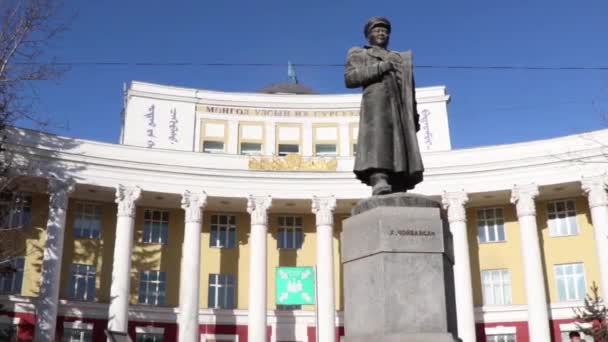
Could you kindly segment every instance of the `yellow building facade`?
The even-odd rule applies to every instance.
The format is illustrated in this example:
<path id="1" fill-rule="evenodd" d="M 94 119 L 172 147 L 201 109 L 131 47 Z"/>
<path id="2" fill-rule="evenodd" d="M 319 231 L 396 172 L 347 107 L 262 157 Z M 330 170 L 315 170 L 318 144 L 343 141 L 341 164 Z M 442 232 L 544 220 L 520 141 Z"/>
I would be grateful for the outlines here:
<path id="1" fill-rule="evenodd" d="M 369 189 L 356 181 L 351 173 L 357 132 L 358 95 L 317 95 L 225 93 L 133 82 L 127 94 L 120 144 L 109 144 L 11 128 L 8 147 L 16 153 L 18 161 L 30 166 L 16 182 L 21 205 L 10 215 L 26 225 L 11 238 L 18 253 L 13 258 L 19 272 L 1 277 L 2 303 L 7 310 L 0 324 L 22 340 L 69 338 L 73 341 L 105 341 L 105 329 L 125 332 L 135 340 L 178 341 L 193 333 L 199 341 L 251 341 L 249 332 L 261 326 L 270 341 L 315 341 L 323 325 L 335 333 L 324 341 L 334 342 L 343 333 L 344 285 L 340 260 L 342 223 L 358 200 L 369 196 Z M 449 97 L 442 86 L 418 90 L 419 112 L 424 113 L 419 137 L 426 169 L 425 180 L 415 191 L 442 202 L 454 237 L 456 293 L 459 335 L 465 341 L 531 341 L 531 331 L 546 331 L 545 341 L 562 341 L 564 335 L 575 328 L 573 309 L 580 306 L 592 283 L 604 288 L 608 281 L 606 234 L 608 214 L 601 144 L 608 141 L 608 130 L 519 144 L 451 150 L 447 122 Z M 275 270 L 279 267 L 322 267 L 329 272 L 318 279 L 316 305 L 277 305 Z M 317 321 L 317 312 L 330 309 L 334 320 Z M 331 235 L 319 234 L 329 226 Z"/>

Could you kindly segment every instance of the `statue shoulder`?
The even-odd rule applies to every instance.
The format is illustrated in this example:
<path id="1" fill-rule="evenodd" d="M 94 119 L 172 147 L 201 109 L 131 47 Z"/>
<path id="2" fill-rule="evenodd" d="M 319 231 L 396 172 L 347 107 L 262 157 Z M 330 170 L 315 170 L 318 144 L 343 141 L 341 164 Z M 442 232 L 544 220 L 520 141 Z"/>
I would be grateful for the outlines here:
<path id="1" fill-rule="evenodd" d="M 366 52 L 365 51 L 366 49 L 362 47 L 351 47 L 348 51 L 347 56 L 362 54 Z"/>

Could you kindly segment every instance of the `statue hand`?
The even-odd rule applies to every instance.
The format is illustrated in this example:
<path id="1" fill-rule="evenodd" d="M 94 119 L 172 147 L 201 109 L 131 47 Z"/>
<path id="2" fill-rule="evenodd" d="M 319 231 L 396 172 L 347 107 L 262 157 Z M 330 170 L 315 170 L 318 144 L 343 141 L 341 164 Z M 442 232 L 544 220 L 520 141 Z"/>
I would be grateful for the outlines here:
<path id="1" fill-rule="evenodd" d="M 384 74 L 393 70 L 394 70 L 394 66 L 392 63 L 385 61 L 381 61 L 380 63 L 379 61 L 378 67 L 381 74 Z"/>

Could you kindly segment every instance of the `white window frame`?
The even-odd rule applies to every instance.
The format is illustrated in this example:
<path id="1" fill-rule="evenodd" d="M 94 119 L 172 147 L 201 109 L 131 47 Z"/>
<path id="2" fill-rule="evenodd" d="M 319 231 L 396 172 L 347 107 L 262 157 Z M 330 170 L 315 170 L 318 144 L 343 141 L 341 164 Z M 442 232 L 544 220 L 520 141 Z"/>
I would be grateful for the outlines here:
<path id="1" fill-rule="evenodd" d="M 499 243 L 508 241 L 504 221 L 504 211 L 502 207 L 491 207 L 489 208 L 478 208 L 476 212 L 477 226 L 477 236 L 479 243 Z M 489 218 L 486 216 L 488 211 L 493 211 L 493 218 Z M 489 239 L 491 229 L 494 233 L 494 240 Z M 484 238 L 483 240 L 480 231 L 482 228 L 484 231 Z M 500 230 L 502 230 L 502 234 L 504 239 L 500 240 Z"/>
<path id="2" fill-rule="evenodd" d="M 103 211 L 102 204 L 98 203 L 81 201 L 77 201 L 73 225 L 73 233 L 75 238 L 82 239 L 90 239 L 99 240 L 101 237 Z M 79 218 L 84 222 L 98 221 L 98 225 L 94 229 L 90 222 L 88 226 L 77 226 L 78 218 Z M 78 210 L 82 208 L 82 212 Z"/>
<path id="3" fill-rule="evenodd" d="M 202 146 L 202 152 L 205 153 L 210 153 L 217 154 L 224 153 L 225 151 L 226 144 L 224 141 L 207 139 L 203 141 Z M 221 144 L 221 148 L 206 148 L 205 145 L 207 143 Z"/>
<path id="4" fill-rule="evenodd" d="M 564 199 L 547 202 L 547 217 L 550 236 L 554 237 L 565 236 L 573 236 L 579 234 L 579 229 L 577 219 L 576 201 L 573 199 Z M 563 204 L 564 210 L 557 210 L 558 204 Z M 559 228 L 565 228 L 565 233 Z M 571 205 L 570 209 L 567 207 Z"/>
<path id="5" fill-rule="evenodd" d="M 282 157 L 284 157 L 288 155 L 289 154 L 301 154 L 301 148 L 300 144 L 296 143 L 282 142 L 284 143 L 278 143 L 277 146 L 277 156 Z M 297 152 L 281 152 L 281 145 L 290 145 L 297 146 Z"/>
<path id="6" fill-rule="evenodd" d="M 240 142 L 239 147 L 239 151 L 241 155 L 262 155 L 263 151 L 263 143 L 261 142 Z M 244 144 L 255 144 L 260 146 L 259 150 L 242 149 Z"/>
<path id="7" fill-rule="evenodd" d="M 512 283 L 510 270 L 505 268 L 506 269 L 490 269 L 481 271 L 481 276 L 483 300 L 483 305 L 508 305 L 512 304 Z M 485 282 L 484 273 L 488 274 L 490 279 L 489 284 Z M 496 284 L 494 281 L 494 277 L 497 273 L 500 279 Z M 486 287 L 489 286 L 491 289 L 491 293 L 487 293 Z M 498 290 L 499 296 L 499 302 L 495 301 Z"/>
<path id="8" fill-rule="evenodd" d="M 68 287 L 68 297 L 70 300 L 81 301 L 85 301 L 92 302 L 96 301 L 96 283 L 97 273 L 96 266 L 92 265 L 73 263 L 71 266 Z M 78 285 L 78 280 L 84 278 L 85 286 L 84 294 L 81 298 L 77 295 L 79 290 Z M 93 287 L 93 293 L 89 293 L 90 286 L 90 282 L 92 282 Z M 81 271 L 82 268 L 85 271 Z M 90 295 L 93 298 L 89 298 Z"/>
<path id="9" fill-rule="evenodd" d="M 166 301 L 167 281 L 166 272 L 158 270 L 144 270 L 140 272 L 138 294 L 138 303 L 147 305 L 164 306 Z M 143 294 L 141 290 L 145 283 L 146 290 Z M 148 278 L 145 281 L 141 278 L 145 275 Z M 164 290 L 160 289 L 161 285 L 164 285 Z M 151 276 L 154 276 L 154 280 L 150 280 Z"/>
<path id="10" fill-rule="evenodd" d="M 280 215 L 277 219 L 277 249 L 301 249 L 303 244 L 304 237 L 303 224 L 303 217 L 296 215 Z M 290 226 L 287 222 L 288 219 L 291 219 L 293 223 Z M 297 239 L 299 235 L 300 239 Z"/>
<path id="11" fill-rule="evenodd" d="M 25 265 L 25 257 L 21 256 L 17 257 L 14 257 L 4 262 L 9 263 L 13 263 L 12 268 L 13 267 L 17 270 L 0 276 L 0 294 L 11 294 L 20 295 L 22 290 Z M 4 290 L 7 282 L 10 282 L 10 290 L 6 291 Z M 20 267 L 19 263 L 23 264 Z"/>
<path id="12" fill-rule="evenodd" d="M 142 239 L 142 243 L 159 244 L 168 244 L 168 235 L 170 219 L 170 212 L 169 210 L 153 208 L 144 208 L 144 219 Z M 159 212 L 160 218 L 159 220 L 154 219 L 155 212 Z M 155 232 L 157 232 L 157 239 L 154 239 Z M 147 213 L 149 213 L 149 218 L 146 218 Z M 148 234 L 148 229 L 150 230 Z M 166 220 L 164 219 L 166 216 Z"/>
<path id="13" fill-rule="evenodd" d="M 164 328 L 160 327 L 148 326 L 136 326 L 135 328 L 136 336 L 135 341 L 137 341 L 140 334 L 141 335 L 161 335 L 164 342 L 165 338 L 164 337 Z"/>
<path id="14" fill-rule="evenodd" d="M 218 214 L 211 214 L 210 231 L 210 247 L 215 248 L 233 248 L 237 247 L 237 232 L 236 215 L 230 214 L 225 214 L 222 213 Z M 230 245 L 230 241 L 229 237 L 231 230 L 234 235 L 234 239 Z M 222 215 L 226 217 L 226 224 L 220 223 Z M 235 223 L 231 223 L 232 220 Z"/>
<path id="15" fill-rule="evenodd" d="M 240 341 L 238 335 L 215 334 L 214 334 L 202 334 L 200 335 L 201 339 L 201 342 L 208 342 L 212 340 L 222 339 L 223 340 L 228 340 L 232 342 L 236 342 Z"/>
<path id="16" fill-rule="evenodd" d="M 237 288 L 236 284 L 237 280 L 235 275 L 231 274 L 209 274 L 208 297 L 208 304 L 209 308 L 214 309 L 226 309 L 230 310 L 236 308 L 237 294 L 236 290 Z M 220 306 L 219 289 L 221 288 L 225 288 L 223 302 L 225 306 L 227 302 L 229 291 L 232 292 L 233 300 L 233 307 L 224 307 Z M 214 295 L 212 299 L 211 292 L 211 288 L 214 288 Z M 228 281 L 229 277 L 232 277 L 232 285 Z"/>
<path id="17" fill-rule="evenodd" d="M 575 262 L 571 263 L 555 264 L 554 267 L 554 273 L 558 297 L 558 301 L 561 302 L 582 301 L 585 298 L 587 285 L 585 266 L 583 262 Z M 582 274 L 566 274 L 558 275 L 557 273 L 558 267 L 574 266 L 577 265 L 582 265 Z M 565 299 L 561 299 L 560 286 L 560 282 L 563 278 L 565 282 L 564 289 L 566 290 Z M 568 287 L 568 281 L 570 278 L 574 284 L 574 296 L 571 296 L 570 291 Z M 578 289 L 578 281 L 580 277 L 582 277 L 583 283 L 582 289 Z M 582 293 L 577 293 L 580 291 Z"/>
<path id="18" fill-rule="evenodd" d="M 10 199 L 1 198 L 0 207 L 1 207 L 0 216 L 0 229 L 19 229 L 28 226 L 31 222 L 31 213 L 32 197 L 30 193 L 16 192 L 8 192 L 1 194 L 4 196 L 10 196 Z"/>
<path id="19" fill-rule="evenodd" d="M 65 340 L 66 330 L 76 330 L 81 332 L 79 339 L 75 339 L 71 338 L 64 342 L 84 342 L 93 340 L 93 323 L 84 323 L 81 321 L 74 321 L 70 322 L 63 322 L 64 336 Z M 91 339 L 87 340 L 84 339 L 85 335 L 83 334 L 89 332 Z"/>
<path id="20" fill-rule="evenodd" d="M 565 333 L 569 333 L 573 331 L 577 331 L 580 333 L 582 342 L 583 341 L 587 341 L 587 338 L 589 338 L 589 341 L 592 342 L 594 341 L 592 336 L 588 336 L 579 330 L 579 327 L 574 323 L 564 323 L 566 324 L 561 324 L 559 325 L 560 331 L 560 335 L 562 335 Z M 591 323 L 580 323 L 580 327 L 587 329 L 592 327 Z M 561 339 L 564 341 L 566 340 Z"/>
<path id="21" fill-rule="evenodd" d="M 334 143 L 315 143 L 314 148 L 314 155 L 318 157 L 337 157 L 338 155 L 338 146 L 336 142 L 332 142 Z M 333 146 L 335 151 L 331 152 L 318 152 L 317 150 L 318 146 L 325 146 Z"/>

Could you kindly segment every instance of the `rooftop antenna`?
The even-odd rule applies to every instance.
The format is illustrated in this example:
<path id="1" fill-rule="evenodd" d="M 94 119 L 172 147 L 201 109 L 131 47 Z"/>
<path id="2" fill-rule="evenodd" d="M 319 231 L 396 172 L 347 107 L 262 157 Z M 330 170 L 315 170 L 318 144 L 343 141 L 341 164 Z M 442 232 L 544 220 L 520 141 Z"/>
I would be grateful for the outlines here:
<path id="1" fill-rule="evenodd" d="M 296 84 L 298 84 L 298 81 L 296 73 L 295 68 L 291 62 L 289 60 L 288 63 L 288 67 L 287 74 L 289 83 Z"/>

